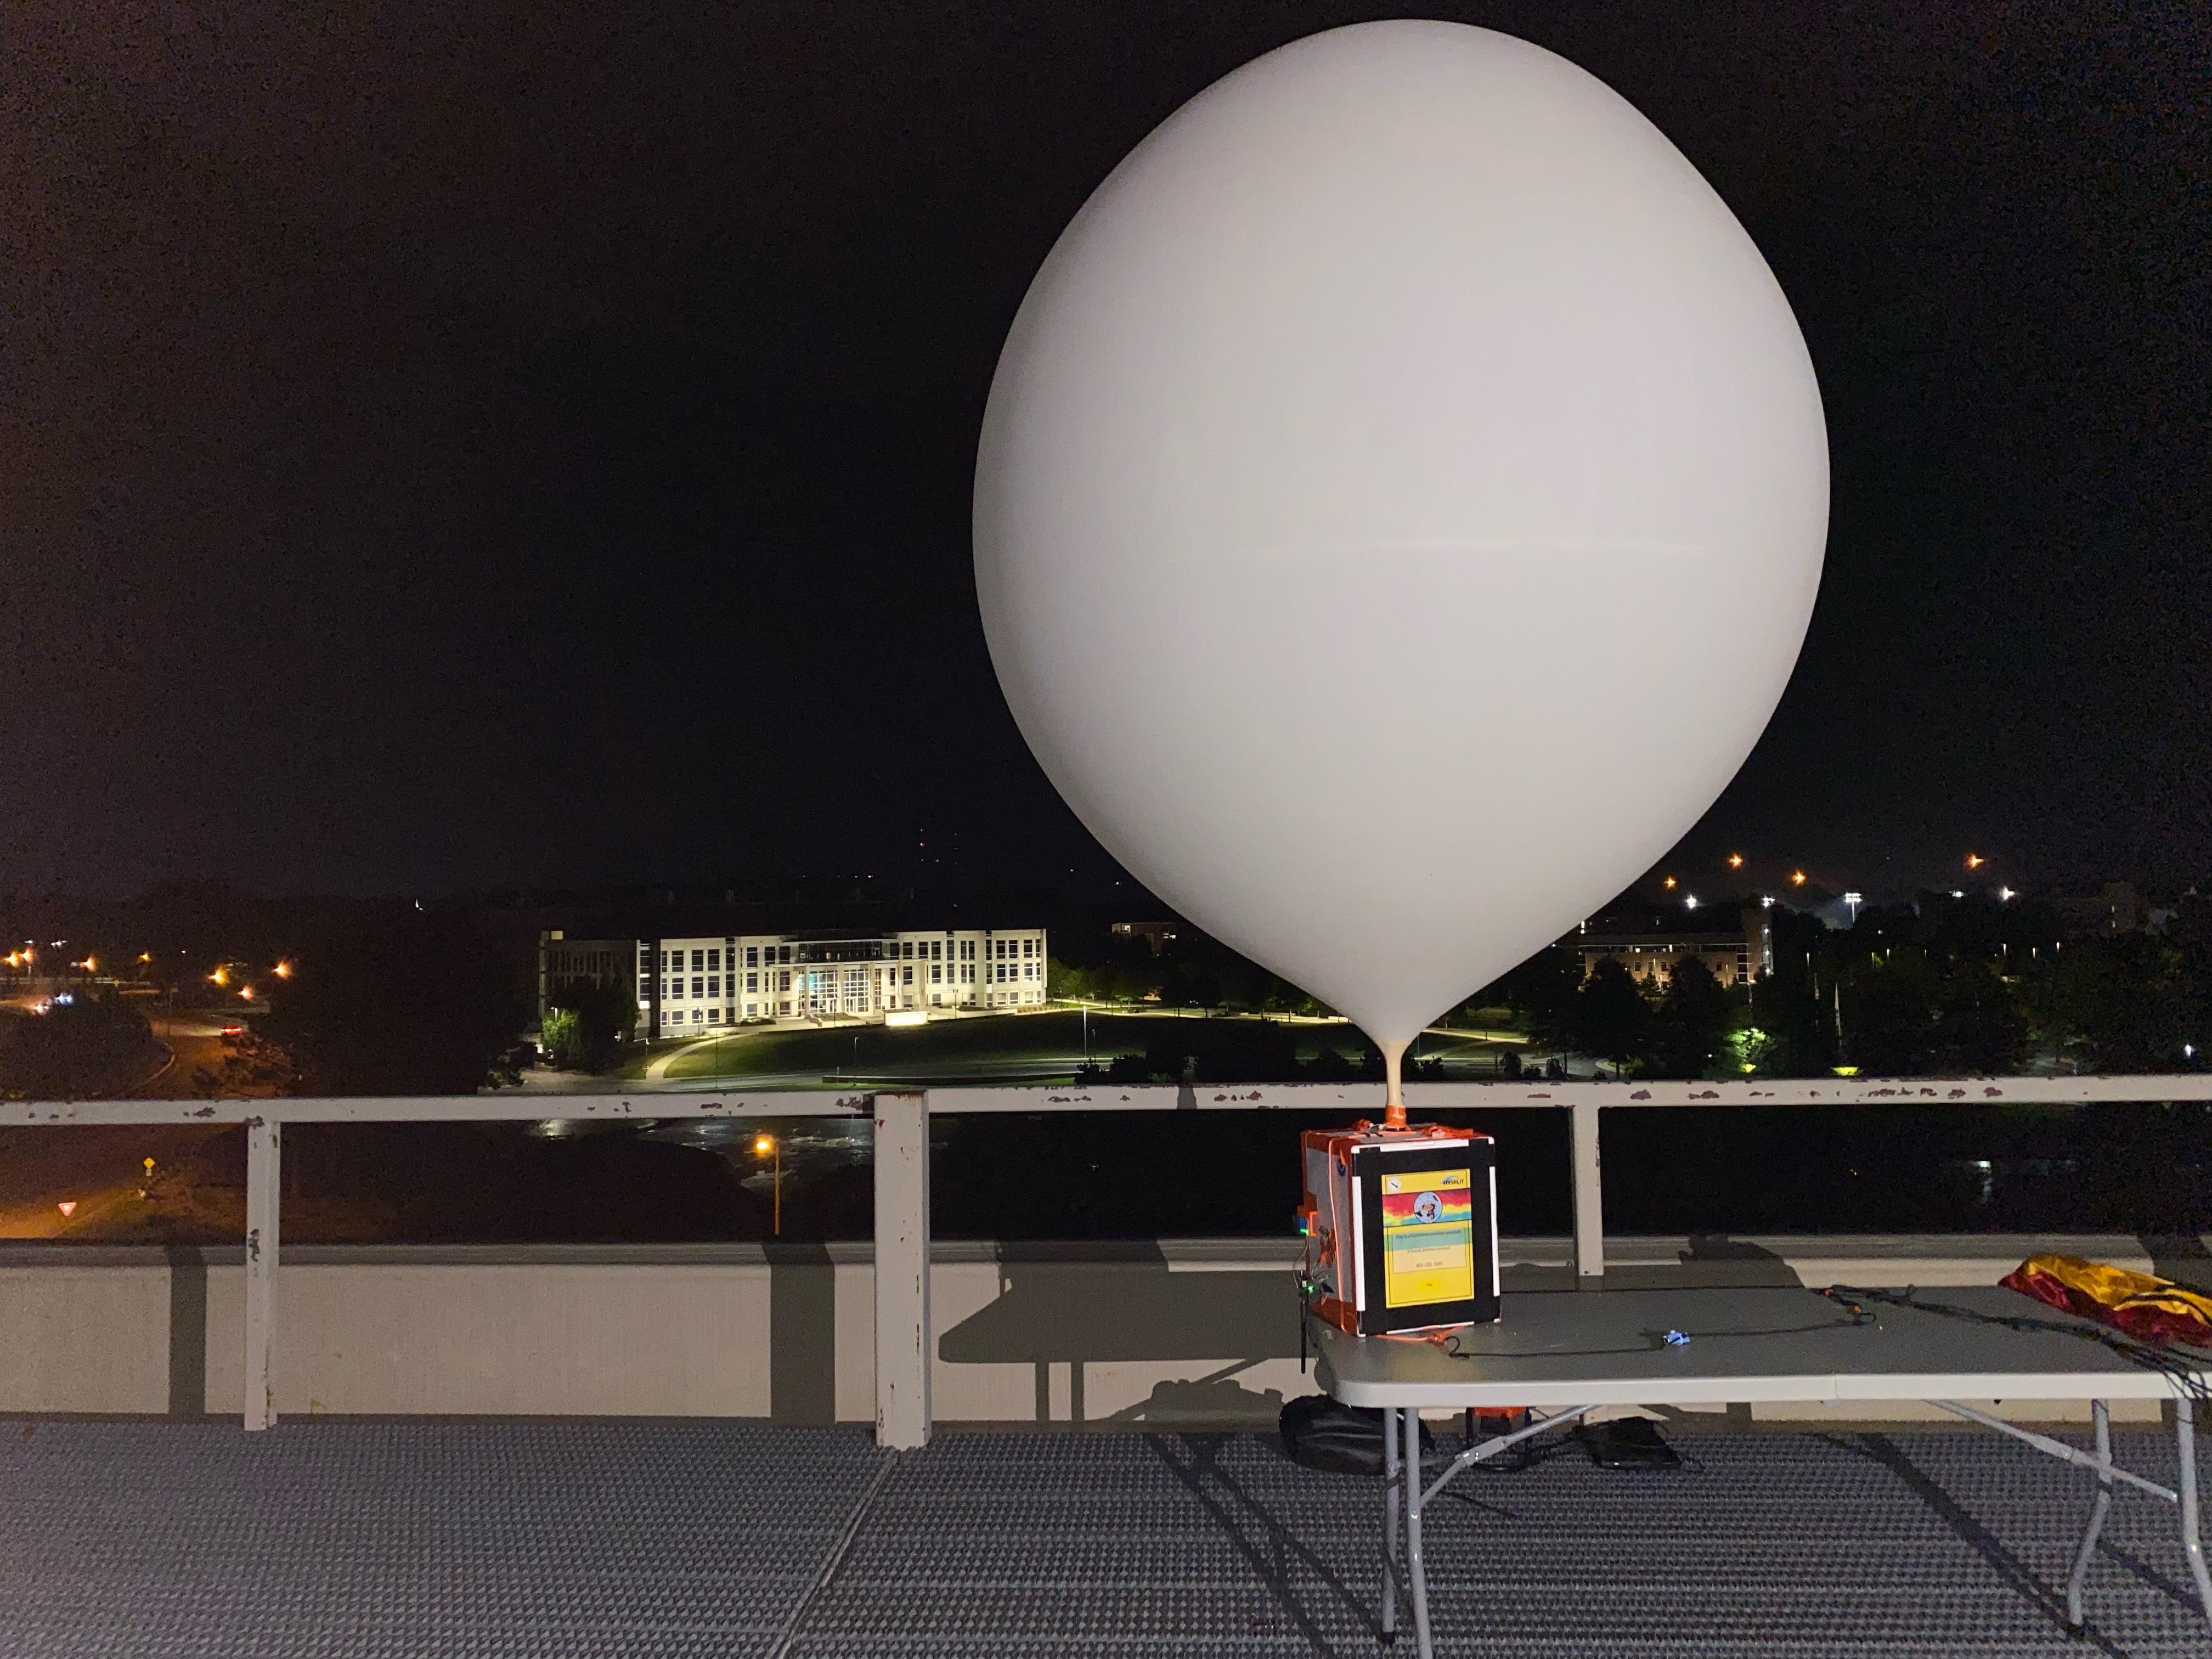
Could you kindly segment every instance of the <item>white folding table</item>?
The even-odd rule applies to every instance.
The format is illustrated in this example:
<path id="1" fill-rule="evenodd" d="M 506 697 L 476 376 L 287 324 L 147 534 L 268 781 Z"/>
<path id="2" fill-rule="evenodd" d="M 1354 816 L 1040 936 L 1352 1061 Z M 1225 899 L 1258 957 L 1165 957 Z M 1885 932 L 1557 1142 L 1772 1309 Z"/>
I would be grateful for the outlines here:
<path id="1" fill-rule="evenodd" d="M 1571 1424 L 1599 1405 L 1706 1407 L 1739 1402 L 1925 1401 L 2091 1472 L 2096 1480 L 2089 1518 L 2066 1586 L 2069 1618 L 2080 1629 L 2083 1586 L 2117 1483 L 2175 1504 L 2184 1547 L 2207 1620 L 2212 1621 L 2212 1583 L 2199 1534 L 2193 1398 L 2183 1382 L 2100 1343 L 2057 1331 L 2024 1329 L 1867 1300 L 1856 1317 L 1849 1306 L 1803 1288 L 1701 1288 L 1509 1293 L 1499 1322 L 1460 1328 L 1445 1346 L 1420 1338 L 1357 1337 L 1316 1322 L 1321 1386 L 1344 1404 L 1382 1411 L 1385 1449 L 1382 1637 L 1395 1639 L 1401 1595 L 1410 1601 L 1419 1659 L 1432 1654 L 1420 1521 L 1425 1509 L 1458 1474 L 1533 1436 Z M 2174 1401 L 2179 1488 L 2170 1488 L 2112 1463 L 2107 1402 L 2117 1398 Z M 1421 1468 L 1419 1411 L 1468 1408 L 1549 1412 L 1522 1430 L 1470 1444 L 1431 1480 Z M 2094 1452 L 2023 1429 L 1962 1401 L 2087 1400 L 2092 1403 Z M 2030 1317 L 2094 1332 L 2103 1328 L 1993 1285 L 1924 1291 L 1922 1300 L 1996 1317 Z M 2201 1387 L 2212 1375 L 2212 1358 L 2180 1364 Z"/>

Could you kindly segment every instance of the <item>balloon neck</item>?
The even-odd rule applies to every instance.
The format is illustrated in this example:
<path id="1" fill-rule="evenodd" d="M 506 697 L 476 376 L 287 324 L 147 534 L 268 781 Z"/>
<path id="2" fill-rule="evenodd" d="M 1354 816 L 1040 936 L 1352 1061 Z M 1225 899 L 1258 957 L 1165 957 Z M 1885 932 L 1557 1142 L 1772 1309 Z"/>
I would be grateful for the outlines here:
<path id="1" fill-rule="evenodd" d="M 1395 1045 L 1383 1048 L 1386 1079 L 1386 1098 L 1382 1125 L 1387 1130 L 1407 1127 L 1407 1119 L 1402 1098 L 1401 1083 L 1403 1045 Z"/>

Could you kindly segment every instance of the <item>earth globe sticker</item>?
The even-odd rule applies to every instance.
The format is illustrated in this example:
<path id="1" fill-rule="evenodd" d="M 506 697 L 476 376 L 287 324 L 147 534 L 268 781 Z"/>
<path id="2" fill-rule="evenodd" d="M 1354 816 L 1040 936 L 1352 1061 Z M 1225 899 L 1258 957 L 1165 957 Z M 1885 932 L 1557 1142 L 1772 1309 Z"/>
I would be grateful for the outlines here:
<path id="1" fill-rule="evenodd" d="M 981 437 L 973 511 L 981 619 L 1006 698 L 1043 769 L 1101 844 L 1161 898 L 1218 939 L 1350 1016 L 1384 1054 L 1390 1121 L 1401 1121 L 1401 1058 L 1425 1024 L 1563 933 L 1650 866 L 1715 800 L 1766 725 L 1795 663 L 1819 586 L 1829 502 L 1826 431 L 1814 368 L 1786 299 L 1755 246 L 1711 187 L 1655 126 L 1599 80 L 1539 46 L 1471 26 L 1399 21 L 1334 29 L 1269 52 L 1197 94 L 1143 140 L 1097 188 L 1054 245 L 1020 306 L 995 372 Z"/>

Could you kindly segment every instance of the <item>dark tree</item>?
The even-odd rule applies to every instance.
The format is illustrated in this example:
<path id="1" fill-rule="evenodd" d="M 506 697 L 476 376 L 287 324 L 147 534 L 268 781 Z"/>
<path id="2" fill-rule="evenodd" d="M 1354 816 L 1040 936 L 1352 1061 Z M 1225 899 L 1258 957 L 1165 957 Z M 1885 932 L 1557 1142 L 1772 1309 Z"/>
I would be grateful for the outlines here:
<path id="1" fill-rule="evenodd" d="M 527 1018 L 525 964 L 505 958 L 466 916 L 410 908 L 383 912 L 362 925 L 321 938 L 296 953 L 294 975 L 271 990 L 270 1012 L 258 1021 L 250 1040 L 234 1048 L 239 1072 L 195 1079 L 204 1092 L 226 1091 L 240 1077 L 285 1093 L 343 1095 L 463 1094 L 513 1077 L 507 1060 Z"/>
<path id="2" fill-rule="evenodd" d="M 2088 1070 L 2105 1072 L 2160 1072 L 2199 1064 L 2212 1014 L 2212 952 L 2193 943 L 2185 929 L 2177 939 L 2144 934 L 2077 939 L 2053 954 L 2037 978 L 2032 998 L 2039 1034 L 2063 1056 Z"/>
<path id="3" fill-rule="evenodd" d="M 1573 1048 L 1613 1062 L 1626 1071 L 1649 1060 L 1654 1020 L 1653 1011 L 1637 980 L 1618 959 L 1606 957 L 1595 966 L 1577 993 Z"/>
<path id="4" fill-rule="evenodd" d="M 1661 1000 L 1653 1026 L 1650 1053 L 1650 1073 L 1662 1078 L 1695 1079 L 1707 1075 L 1726 1040 L 1735 1013 L 1729 994 L 1702 962 L 1691 956 L 1677 961 Z"/>
<path id="5" fill-rule="evenodd" d="M 1899 1076 L 1926 1073 L 1933 1066 L 1936 1043 L 1936 979 L 1924 954 L 1915 947 L 1895 947 L 1851 975 L 1843 1001 L 1844 1051 L 1853 1064 L 1869 1075 Z"/>
<path id="6" fill-rule="evenodd" d="M 541 1036 L 552 1064 L 558 1069 L 598 1073 L 608 1068 L 636 1027 L 637 1008 L 636 998 L 627 981 L 599 982 L 580 978 L 555 985 L 548 993 L 549 1016 Z"/>
<path id="7" fill-rule="evenodd" d="M 1571 1049 L 1579 1045 L 1578 996 L 1583 976 L 1581 954 L 1571 948 L 1553 945 L 1538 952 L 1463 1004 L 1462 1012 L 1468 1016 L 1483 1008 L 1508 1008 L 1537 1048 Z"/>
<path id="8" fill-rule="evenodd" d="M 1832 935 L 1818 917 L 1778 905 L 1768 912 L 1774 970 L 1754 984 L 1750 997 L 1750 1023 L 1765 1040 L 1767 1047 L 1758 1065 L 1763 1073 L 1778 1076 L 1815 1076 L 1826 1073 L 1837 1063 L 1835 1012 L 1838 977 L 1825 963 Z"/>
<path id="9" fill-rule="evenodd" d="M 162 1051 L 141 1016 L 126 1007 L 105 1001 L 83 999 L 55 1006 L 42 1015 L 0 1016 L 0 1098 L 61 1099 L 95 1097 L 130 1087 L 161 1063 Z"/>
<path id="10" fill-rule="evenodd" d="M 1982 962 L 1966 962 L 1955 968 L 1937 987 L 1934 1041 L 1936 1070 L 1953 1074 L 2002 1074 L 2016 1071 L 2026 1049 L 2028 1025 L 2014 994 L 1999 975 Z"/>

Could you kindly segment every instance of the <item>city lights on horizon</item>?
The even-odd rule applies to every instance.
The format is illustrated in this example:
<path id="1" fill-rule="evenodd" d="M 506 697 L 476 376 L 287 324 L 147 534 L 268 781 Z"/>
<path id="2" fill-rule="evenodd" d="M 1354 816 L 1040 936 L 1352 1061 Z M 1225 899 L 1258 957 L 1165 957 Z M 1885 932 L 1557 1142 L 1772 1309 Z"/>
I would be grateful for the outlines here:
<path id="1" fill-rule="evenodd" d="M 1716 867 L 1732 872 L 1747 870 L 1750 861 L 1749 855 L 1739 849 L 1719 855 Z M 1968 871 L 1984 871 L 1991 864 L 1990 856 L 1969 850 L 1962 855 L 1962 867 Z M 1807 869 L 1800 865 L 1788 867 L 1786 880 L 1788 885 L 1802 888 L 1814 880 Z M 1682 878 L 1679 874 L 1666 874 L 1661 877 L 1661 886 L 1669 893 L 1680 889 Z M 1998 890 L 2005 900 L 2020 896 L 2019 891 L 2008 885 Z"/>

